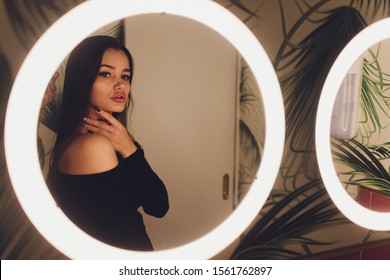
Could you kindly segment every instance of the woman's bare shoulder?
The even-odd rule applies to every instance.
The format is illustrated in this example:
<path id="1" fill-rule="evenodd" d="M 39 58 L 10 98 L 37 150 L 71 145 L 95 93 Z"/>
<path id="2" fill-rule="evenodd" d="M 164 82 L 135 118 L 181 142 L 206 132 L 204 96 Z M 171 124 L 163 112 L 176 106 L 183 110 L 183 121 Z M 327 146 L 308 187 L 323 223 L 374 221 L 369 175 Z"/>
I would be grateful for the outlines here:
<path id="1" fill-rule="evenodd" d="M 118 160 L 114 149 L 109 139 L 104 136 L 95 134 L 90 134 L 86 135 L 79 135 L 71 142 L 64 152 L 59 163 L 59 168 L 62 173 L 77 175 L 86 174 L 94 174 L 104 172 L 112 169 L 116 167 L 118 163 Z"/>

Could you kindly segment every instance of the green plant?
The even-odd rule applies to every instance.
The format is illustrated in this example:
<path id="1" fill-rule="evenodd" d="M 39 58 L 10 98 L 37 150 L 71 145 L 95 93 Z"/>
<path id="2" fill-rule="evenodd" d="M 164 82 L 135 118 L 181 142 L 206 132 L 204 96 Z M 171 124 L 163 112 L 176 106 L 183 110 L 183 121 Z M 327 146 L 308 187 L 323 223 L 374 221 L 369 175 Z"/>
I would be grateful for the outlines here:
<path id="1" fill-rule="evenodd" d="M 388 126 L 388 123 L 383 124 L 383 116 L 387 117 L 387 122 L 390 118 L 390 75 L 383 72 L 378 60 L 380 49 L 380 44 L 375 54 L 370 48 L 368 51 L 372 59 L 371 60 L 365 59 L 363 65 L 363 72 L 359 119 L 358 134 L 362 143 L 367 143 L 374 132 L 380 131 Z M 379 111 L 383 113 L 382 120 L 379 115 Z"/>
<path id="2" fill-rule="evenodd" d="M 369 145 L 365 147 L 370 150 L 370 152 L 374 155 L 380 160 L 386 159 L 390 159 L 390 142 L 386 142 L 380 145 Z"/>
<path id="3" fill-rule="evenodd" d="M 386 168 L 381 161 L 390 159 L 390 143 L 386 143 L 381 145 L 377 145 L 365 146 L 355 139 L 345 140 L 334 138 L 333 137 L 332 142 L 334 160 L 340 163 L 348 168 L 348 170 L 340 173 L 342 175 L 347 175 L 348 177 L 344 182 L 347 187 L 350 185 L 360 185 L 386 193 L 390 195 L 390 169 L 386 171 Z"/>

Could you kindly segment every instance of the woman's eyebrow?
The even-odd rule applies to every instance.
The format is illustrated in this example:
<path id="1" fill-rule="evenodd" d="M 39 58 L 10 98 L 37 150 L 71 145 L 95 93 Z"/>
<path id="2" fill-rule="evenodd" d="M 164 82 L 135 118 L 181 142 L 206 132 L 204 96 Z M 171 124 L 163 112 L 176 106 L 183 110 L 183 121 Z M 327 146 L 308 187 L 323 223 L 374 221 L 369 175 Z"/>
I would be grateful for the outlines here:
<path id="1" fill-rule="evenodd" d="M 100 67 L 106 67 L 112 69 L 116 69 L 116 67 L 108 64 L 101 64 Z"/>
<path id="2" fill-rule="evenodd" d="M 117 67 L 107 64 L 101 64 L 100 68 L 101 67 L 105 67 L 115 70 L 116 68 Z M 129 68 L 125 68 L 124 67 L 123 72 L 131 72 Z"/>

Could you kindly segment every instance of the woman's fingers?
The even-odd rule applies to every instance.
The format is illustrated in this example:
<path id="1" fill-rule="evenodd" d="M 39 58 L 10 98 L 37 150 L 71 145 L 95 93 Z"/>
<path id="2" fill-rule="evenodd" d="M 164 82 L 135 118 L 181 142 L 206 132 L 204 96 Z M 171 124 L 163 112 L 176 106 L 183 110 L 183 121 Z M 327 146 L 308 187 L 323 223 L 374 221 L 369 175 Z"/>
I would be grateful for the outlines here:
<path id="1" fill-rule="evenodd" d="M 81 131 L 81 133 L 86 134 L 98 134 L 107 137 L 109 140 L 111 137 L 112 133 L 100 127 L 97 127 L 93 125 L 89 124 L 85 122 L 82 125 L 83 127 Z"/>
<path id="2" fill-rule="evenodd" d="M 99 108 L 95 106 L 93 106 L 94 110 L 105 120 L 109 123 L 113 125 L 117 125 L 121 123 L 111 114 L 102 110 Z"/>
<path id="3" fill-rule="evenodd" d="M 108 137 L 109 136 L 114 132 L 114 129 L 111 124 L 106 121 L 107 120 L 100 119 L 96 120 L 86 117 L 84 117 L 83 120 L 83 125 L 84 127 L 87 131 L 89 133 L 93 132 L 94 133 L 99 133 Z"/>
<path id="4" fill-rule="evenodd" d="M 102 117 L 98 120 L 86 117 L 83 120 L 83 126 L 82 133 L 86 134 L 90 133 L 99 134 L 104 136 L 108 138 L 111 142 L 115 150 L 120 153 L 122 157 L 126 157 L 133 153 L 136 149 L 131 137 L 126 128 L 117 120 L 110 114 L 102 110 L 94 109 Z"/>

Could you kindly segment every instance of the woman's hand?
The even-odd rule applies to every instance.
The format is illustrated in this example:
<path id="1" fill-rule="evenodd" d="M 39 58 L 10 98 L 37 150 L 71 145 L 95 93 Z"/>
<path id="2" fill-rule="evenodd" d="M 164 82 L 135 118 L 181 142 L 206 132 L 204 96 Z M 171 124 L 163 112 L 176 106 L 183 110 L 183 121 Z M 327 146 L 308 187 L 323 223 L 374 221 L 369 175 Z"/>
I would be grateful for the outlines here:
<path id="1" fill-rule="evenodd" d="M 84 128 L 82 129 L 82 133 L 86 134 L 90 133 L 99 134 L 104 136 L 108 138 L 111 142 L 116 152 L 117 152 L 124 158 L 128 157 L 135 152 L 137 148 L 133 142 L 134 140 L 124 126 L 110 114 L 97 108 L 94 110 L 102 117 L 97 120 L 90 118 L 84 117 Z"/>
<path id="2" fill-rule="evenodd" d="M 57 90 L 55 83 L 59 76 L 59 72 L 57 71 L 56 71 L 49 82 L 49 83 L 46 89 L 45 94 L 43 98 L 41 107 L 43 108 L 44 107 L 48 104 L 52 102 L 54 99 L 56 90 Z"/>

